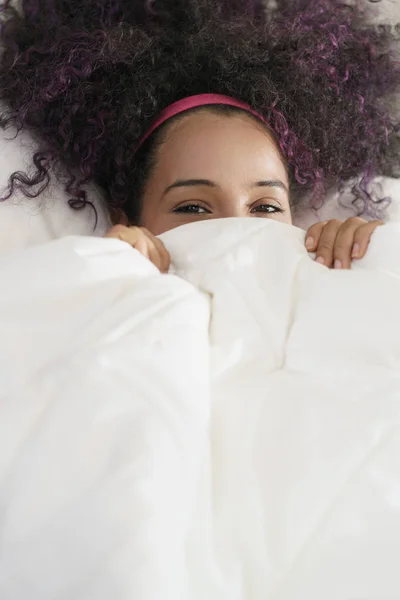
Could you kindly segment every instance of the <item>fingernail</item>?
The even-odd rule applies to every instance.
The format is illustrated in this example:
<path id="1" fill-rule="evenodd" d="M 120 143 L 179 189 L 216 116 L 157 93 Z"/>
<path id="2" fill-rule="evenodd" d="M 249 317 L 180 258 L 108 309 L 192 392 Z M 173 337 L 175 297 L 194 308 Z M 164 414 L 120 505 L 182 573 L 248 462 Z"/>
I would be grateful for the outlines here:
<path id="1" fill-rule="evenodd" d="M 305 242 L 305 245 L 307 249 L 312 249 L 314 247 L 315 243 L 315 241 L 313 237 L 308 237 Z"/>
<path id="2" fill-rule="evenodd" d="M 360 252 L 360 246 L 357 242 L 353 245 L 352 252 L 352 258 L 357 258 L 359 256 Z"/>
<path id="3" fill-rule="evenodd" d="M 342 261 L 338 259 L 337 258 L 334 262 L 334 269 L 342 269 Z"/>
<path id="4" fill-rule="evenodd" d="M 324 264 L 324 262 L 325 262 L 323 257 L 319 256 L 316 260 L 316 262 L 320 264 Z"/>

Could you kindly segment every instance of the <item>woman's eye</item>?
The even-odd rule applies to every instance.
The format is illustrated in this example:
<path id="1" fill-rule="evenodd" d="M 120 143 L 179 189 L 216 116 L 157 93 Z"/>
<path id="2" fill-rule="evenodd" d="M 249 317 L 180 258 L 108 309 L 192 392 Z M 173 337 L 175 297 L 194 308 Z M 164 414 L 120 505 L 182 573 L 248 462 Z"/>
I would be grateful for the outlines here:
<path id="1" fill-rule="evenodd" d="M 182 213 L 197 214 L 201 214 L 210 213 L 210 211 L 204 207 L 198 204 L 192 203 L 188 203 L 190 204 L 183 205 L 178 207 L 173 210 L 174 213 Z"/>
<path id="2" fill-rule="evenodd" d="M 268 214 L 278 213 L 282 213 L 284 212 L 282 208 L 274 204 L 261 204 L 254 207 L 251 210 L 252 213 L 257 212 L 270 213 Z"/>

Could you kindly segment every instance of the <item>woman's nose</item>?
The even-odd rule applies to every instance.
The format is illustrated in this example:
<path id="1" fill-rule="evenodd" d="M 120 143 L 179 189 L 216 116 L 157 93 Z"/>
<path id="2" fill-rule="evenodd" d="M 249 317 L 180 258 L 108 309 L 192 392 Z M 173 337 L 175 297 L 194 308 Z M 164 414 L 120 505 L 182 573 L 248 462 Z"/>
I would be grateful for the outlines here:
<path id="1" fill-rule="evenodd" d="M 246 203 L 240 198 L 231 197 L 226 199 L 221 209 L 221 218 L 238 217 L 243 217 L 247 215 L 247 210 Z"/>

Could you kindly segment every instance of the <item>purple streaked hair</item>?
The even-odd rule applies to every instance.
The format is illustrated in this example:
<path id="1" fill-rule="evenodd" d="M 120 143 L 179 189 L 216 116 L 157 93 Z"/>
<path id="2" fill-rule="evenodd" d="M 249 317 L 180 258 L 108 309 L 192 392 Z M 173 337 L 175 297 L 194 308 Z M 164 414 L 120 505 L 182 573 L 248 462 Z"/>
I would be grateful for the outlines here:
<path id="1" fill-rule="evenodd" d="M 2 126 L 30 129 L 41 143 L 33 158 L 34 174 L 18 172 L 11 174 L 7 198 L 20 188 L 28 197 L 38 195 L 48 184 L 50 171 L 62 165 L 68 175 L 65 185 L 73 208 L 80 208 L 91 201 L 83 187 L 93 181 L 104 189 L 110 210 L 124 211 L 133 223 L 139 218 L 142 192 L 156 157 L 157 146 L 168 129 L 168 122 L 150 137 L 136 155 L 133 151 L 152 121 L 167 106 L 184 97 L 206 93 L 227 95 L 247 103 L 269 123 L 290 169 L 293 204 L 311 195 L 315 206 L 323 201 L 324 188 L 341 187 L 346 180 L 359 181 L 354 187 L 355 202 L 363 201 L 359 212 L 375 215 L 387 199 L 372 198 L 368 186 L 376 175 L 399 176 L 399 122 L 391 106 L 400 83 L 400 64 L 396 49 L 396 29 L 368 24 L 369 2 L 358 0 L 352 7 L 339 0 L 278 0 L 265 3 L 255 0 L 80 0 L 22 0 L 19 13 L 5 1 L 1 12 L 3 53 L 0 70 L 0 94 L 4 107 L 1 118 Z M 216 106 L 212 109 L 227 114 L 235 109 Z"/>

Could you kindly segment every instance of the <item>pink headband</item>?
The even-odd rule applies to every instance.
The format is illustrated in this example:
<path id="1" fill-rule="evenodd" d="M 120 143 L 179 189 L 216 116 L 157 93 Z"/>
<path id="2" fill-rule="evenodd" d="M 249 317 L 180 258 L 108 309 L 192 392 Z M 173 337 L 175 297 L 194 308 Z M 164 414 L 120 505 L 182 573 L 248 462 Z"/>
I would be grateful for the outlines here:
<path id="1" fill-rule="evenodd" d="M 156 129 L 157 129 L 164 123 L 173 117 L 194 108 L 210 105 L 224 105 L 236 107 L 250 113 L 264 123 L 268 125 L 264 118 L 247 104 L 239 100 L 227 96 L 216 94 L 201 94 L 199 95 L 191 96 L 178 101 L 172 104 L 162 111 L 156 120 L 155 120 L 141 139 L 138 144 L 135 151 L 137 151 Z"/>

